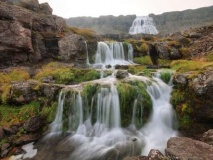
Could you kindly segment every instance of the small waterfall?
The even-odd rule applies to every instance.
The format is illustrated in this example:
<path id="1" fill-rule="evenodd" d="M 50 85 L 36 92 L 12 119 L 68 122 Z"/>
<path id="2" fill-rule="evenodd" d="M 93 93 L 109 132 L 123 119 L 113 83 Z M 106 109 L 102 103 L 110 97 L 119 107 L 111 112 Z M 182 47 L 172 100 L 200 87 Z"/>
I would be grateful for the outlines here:
<path id="1" fill-rule="evenodd" d="M 88 42 L 84 41 L 86 48 L 86 62 L 87 66 L 90 66 L 89 57 L 88 52 L 88 48 L 87 43 Z"/>
<path id="2" fill-rule="evenodd" d="M 131 27 L 129 31 L 129 34 L 133 35 L 134 34 L 141 34 L 139 33 L 146 34 L 154 34 L 152 35 L 158 34 L 158 32 L 155 25 L 153 18 L 148 16 L 138 16 L 140 17 L 136 17 L 136 18 L 133 22 Z"/>
<path id="3" fill-rule="evenodd" d="M 126 65 L 133 64 L 133 49 L 131 44 L 127 44 L 127 51 L 124 50 L 124 46 L 122 42 L 98 42 L 98 46 L 96 54 L 94 67 L 96 68 L 101 66 L 111 65 L 109 66 L 114 66 L 118 64 L 119 65 Z"/>
<path id="4" fill-rule="evenodd" d="M 177 133 L 174 129 L 174 120 L 175 114 L 171 104 L 170 103 L 170 99 L 172 88 L 173 87 L 166 84 L 160 79 L 156 77 L 153 77 L 154 81 L 156 81 L 147 87 L 147 90 L 151 97 L 153 105 L 153 112 L 149 121 L 141 130 L 144 135 L 145 143 L 146 144 L 142 152 L 143 155 L 147 155 L 151 149 L 156 148 L 154 149 L 159 149 L 163 154 L 166 147 L 166 144 L 169 138 L 177 135 Z"/>
<path id="5" fill-rule="evenodd" d="M 55 120 L 51 123 L 50 128 L 50 132 L 54 134 L 55 133 L 60 133 L 62 131 L 63 123 L 63 110 L 64 106 L 65 94 L 62 90 L 59 95 L 58 101 L 58 105 L 56 113 Z"/>

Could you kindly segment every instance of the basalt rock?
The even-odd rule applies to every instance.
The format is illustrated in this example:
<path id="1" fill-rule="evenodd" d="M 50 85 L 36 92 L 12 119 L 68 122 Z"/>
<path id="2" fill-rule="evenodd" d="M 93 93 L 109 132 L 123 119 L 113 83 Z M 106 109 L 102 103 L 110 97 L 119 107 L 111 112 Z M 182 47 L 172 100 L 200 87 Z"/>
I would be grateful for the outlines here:
<path id="1" fill-rule="evenodd" d="M 129 76 L 129 73 L 126 71 L 119 70 L 116 74 L 116 78 L 121 79 L 123 79 Z"/>
<path id="2" fill-rule="evenodd" d="M 26 131 L 30 132 L 34 132 L 41 128 L 43 124 L 43 119 L 41 117 L 37 116 L 30 118 L 29 120 L 25 122 L 23 126 Z"/>
<path id="3" fill-rule="evenodd" d="M 212 159 L 213 155 L 213 146 L 210 145 L 203 142 L 184 137 L 172 137 L 174 138 L 170 138 L 167 143 L 167 147 L 165 151 L 168 158 L 172 160 L 180 160 L 197 159 L 204 159 L 208 160 Z"/>
<path id="4" fill-rule="evenodd" d="M 23 135 L 19 138 L 16 140 L 14 144 L 17 146 L 25 145 L 26 144 L 37 141 L 38 140 L 41 138 L 41 134 L 31 134 L 27 135 Z"/>

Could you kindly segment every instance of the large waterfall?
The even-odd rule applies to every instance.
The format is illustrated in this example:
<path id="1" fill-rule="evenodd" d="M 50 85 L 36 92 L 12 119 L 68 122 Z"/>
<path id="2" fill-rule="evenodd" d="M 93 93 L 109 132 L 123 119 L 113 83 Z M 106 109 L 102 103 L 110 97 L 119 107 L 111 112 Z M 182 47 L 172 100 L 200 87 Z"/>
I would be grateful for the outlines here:
<path id="1" fill-rule="evenodd" d="M 143 95 L 138 94 L 132 102 L 132 106 L 127 106 L 132 109 L 132 116 L 129 121 L 129 127 L 125 127 L 121 125 L 122 120 L 126 117 L 122 117 L 120 99 L 117 88 L 118 82 L 116 78 L 113 75 L 106 78 L 93 81 L 88 84 L 69 86 L 60 92 L 57 113 L 54 121 L 50 126 L 50 132 L 47 136 L 50 140 L 63 134 L 65 127 L 68 131 L 68 137 L 64 139 L 58 144 L 61 149 L 65 147 L 68 153 L 64 159 L 71 160 L 101 160 L 107 159 L 120 160 L 127 156 L 142 155 L 140 154 L 147 155 L 150 149 L 158 149 L 162 152 L 164 152 L 167 140 L 171 137 L 177 135 L 174 129 L 174 112 L 170 102 L 170 94 L 173 86 L 165 84 L 159 77 L 148 78 L 141 76 L 137 76 L 129 75 L 128 80 L 137 82 L 145 85 L 147 94 L 151 97 L 153 111 L 147 123 L 145 124 L 140 124 L 140 127 L 136 127 L 136 120 L 143 118 L 142 113 L 144 109 L 143 104 L 139 104 L 143 98 Z M 141 110 L 140 115 L 136 116 L 137 109 Z M 48 159 L 48 153 L 45 159 L 50 160 L 52 158 Z M 136 91 L 139 89 L 135 85 Z M 90 88 L 91 93 L 88 93 Z M 53 154 L 56 151 L 52 150 Z M 68 146 L 71 148 L 66 148 Z"/>
<path id="2" fill-rule="evenodd" d="M 95 58 L 95 62 L 94 67 L 96 68 L 101 66 L 104 67 L 107 65 L 114 66 L 118 64 L 119 65 L 128 65 L 133 63 L 133 49 L 132 45 L 128 43 L 118 42 L 98 42 L 97 50 Z"/>
<path id="3" fill-rule="evenodd" d="M 129 31 L 129 34 L 133 35 L 134 34 L 141 34 L 139 33 L 146 34 L 154 34 L 152 35 L 158 34 L 158 32 L 155 25 L 153 18 L 148 16 L 138 16 L 133 22 L 131 27 Z"/>

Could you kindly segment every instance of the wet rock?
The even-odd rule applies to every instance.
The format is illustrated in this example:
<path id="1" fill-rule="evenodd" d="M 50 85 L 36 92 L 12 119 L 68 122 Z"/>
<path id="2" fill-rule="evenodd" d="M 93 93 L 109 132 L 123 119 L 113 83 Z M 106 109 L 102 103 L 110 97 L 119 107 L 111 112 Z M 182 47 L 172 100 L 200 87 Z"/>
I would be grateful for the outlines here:
<path id="1" fill-rule="evenodd" d="M 196 159 L 204 159 L 208 160 L 212 159 L 213 155 L 213 146 L 210 145 L 203 142 L 184 137 L 172 137 L 174 138 L 170 138 L 167 143 L 167 147 L 165 151 L 168 158 L 174 160 L 179 160 Z"/>
<path id="2" fill-rule="evenodd" d="M 208 144 L 213 146 L 213 129 L 211 129 L 209 130 L 203 134 L 202 139 L 204 142 Z"/>
<path id="3" fill-rule="evenodd" d="M 144 156 L 136 156 L 134 157 L 127 157 L 122 160 L 148 160 L 148 157 Z"/>
<path id="4" fill-rule="evenodd" d="M 39 134 L 31 134 L 27 135 L 23 135 L 14 142 L 15 145 L 18 146 L 24 145 L 29 143 L 34 142 L 40 139 L 41 137 L 41 135 Z"/>
<path id="5" fill-rule="evenodd" d="M 0 127 L 0 141 L 4 138 L 4 134 L 5 134 L 3 129 L 4 128 Z"/>
<path id="6" fill-rule="evenodd" d="M 116 64 L 115 69 L 121 69 L 125 70 L 129 68 L 128 67 L 127 65 L 117 65 Z"/>
<path id="7" fill-rule="evenodd" d="M 29 120 L 25 122 L 23 126 L 26 131 L 30 132 L 34 132 L 38 130 L 42 127 L 43 123 L 43 119 L 41 117 L 37 116 L 30 118 Z"/>
<path id="8" fill-rule="evenodd" d="M 119 70 L 118 72 L 117 70 L 116 77 L 116 78 L 121 79 L 123 79 L 129 77 L 129 73 L 127 71 Z"/>
<path id="9" fill-rule="evenodd" d="M 10 151 L 10 155 L 17 155 L 24 154 L 26 152 L 20 147 L 16 147 L 12 148 L 12 150 Z"/>
<path id="10" fill-rule="evenodd" d="M 159 150 L 151 149 L 148 155 L 148 159 L 151 160 L 161 160 L 165 158 L 164 156 Z"/>

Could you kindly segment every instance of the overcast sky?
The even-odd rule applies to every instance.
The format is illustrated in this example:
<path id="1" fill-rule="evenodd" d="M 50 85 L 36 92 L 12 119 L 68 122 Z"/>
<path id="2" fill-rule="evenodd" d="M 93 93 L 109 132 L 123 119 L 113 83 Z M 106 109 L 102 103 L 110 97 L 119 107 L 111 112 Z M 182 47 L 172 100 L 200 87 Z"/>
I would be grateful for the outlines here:
<path id="1" fill-rule="evenodd" d="M 187 9 L 193 9 L 213 5 L 213 0 L 104 0 L 106 1 L 100 0 L 39 0 L 40 3 L 47 2 L 48 2 L 53 9 L 53 13 L 57 15 L 65 18 L 83 16 L 99 17 L 101 15 L 115 15 L 113 16 L 124 15 L 135 14 L 138 16 L 145 16 L 151 13 L 158 14 L 160 14 L 164 12 L 175 11 L 181 11 Z"/>

